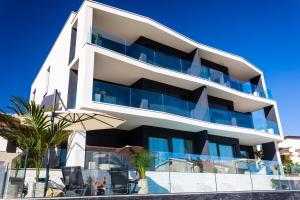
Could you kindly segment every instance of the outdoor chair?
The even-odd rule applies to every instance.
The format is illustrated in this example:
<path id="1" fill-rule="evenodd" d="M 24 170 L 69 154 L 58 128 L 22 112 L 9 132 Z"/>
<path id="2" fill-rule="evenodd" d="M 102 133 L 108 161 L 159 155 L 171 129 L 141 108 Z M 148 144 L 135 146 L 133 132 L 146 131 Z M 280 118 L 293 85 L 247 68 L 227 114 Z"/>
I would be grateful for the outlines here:
<path id="1" fill-rule="evenodd" d="M 63 181 L 65 185 L 65 192 L 66 196 L 81 196 L 85 195 L 87 189 L 87 185 L 85 184 L 84 183 L 81 167 L 79 166 L 75 166 L 77 167 L 66 167 L 62 168 L 63 180 Z"/>
<path id="2" fill-rule="evenodd" d="M 130 192 L 129 174 L 129 173 L 128 169 L 120 168 L 113 168 L 110 170 L 111 182 L 111 190 L 113 193 L 114 194 L 129 194 Z"/>

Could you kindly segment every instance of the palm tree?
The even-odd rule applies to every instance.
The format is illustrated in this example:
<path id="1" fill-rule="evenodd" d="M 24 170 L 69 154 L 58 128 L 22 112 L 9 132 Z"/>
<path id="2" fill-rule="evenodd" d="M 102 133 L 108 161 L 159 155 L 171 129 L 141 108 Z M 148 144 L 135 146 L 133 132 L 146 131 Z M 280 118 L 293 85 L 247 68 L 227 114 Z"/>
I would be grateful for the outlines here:
<path id="1" fill-rule="evenodd" d="M 28 153 L 29 157 L 33 160 L 36 171 L 36 179 L 38 180 L 40 173 L 40 169 L 42 166 L 42 161 L 43 157 L 48 150 L 49 149 L 54 148 L 66 141 L 70 133 L 65 130 L 70 124 L 64 120 L 59 120 L 53 123 L 51 123 L 49 116 L 45 112 L 43 108 L 38 105 L 33 101 L 28 101 L 23 98 L 19 97 L 14 97 L 9 100 L 13 104 L 7 107 L 16 114 L 14 115 L 10 115 L 3 111 L 0 111 L 0 136 L 1 136 L 11 141 L 16 143 L 17 147 L 24 151 L 29 150 Z"/>

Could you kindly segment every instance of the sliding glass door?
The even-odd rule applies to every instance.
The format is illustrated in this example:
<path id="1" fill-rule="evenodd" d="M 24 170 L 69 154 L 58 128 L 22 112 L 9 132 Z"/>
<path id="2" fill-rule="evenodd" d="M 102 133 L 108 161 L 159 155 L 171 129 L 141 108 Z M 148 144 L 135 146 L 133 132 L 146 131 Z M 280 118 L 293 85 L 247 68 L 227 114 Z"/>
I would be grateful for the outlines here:
<path id="1" fill-rule="evenodd" d="M 234 150 L 233 145 L 223 144 L 216 143 L 210 142 L 209 145 L 210 155 L 213 156 L 224 158 L 233 158 L 234 156 Z"/>

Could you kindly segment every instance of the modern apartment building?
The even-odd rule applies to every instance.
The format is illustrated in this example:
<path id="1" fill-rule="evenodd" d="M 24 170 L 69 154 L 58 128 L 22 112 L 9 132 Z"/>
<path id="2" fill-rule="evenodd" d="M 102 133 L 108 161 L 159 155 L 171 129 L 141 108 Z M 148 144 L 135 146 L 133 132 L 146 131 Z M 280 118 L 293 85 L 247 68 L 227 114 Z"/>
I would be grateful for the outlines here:
<path id="1" fill-rule="evenodd" d="M 276 102 L 267 88 L 263 72 L 258 68 L 243 58 L 199 43 L 149 18 L 92 1 L 85 0 L 77 13 L 71 13 L 44 63 L 32 84 L 30 98 L 42 105 L 48 105 L 55 89 L 57 89 L 68 108 L 103 112 L 127 121 L 116 129 L 101 130 L 88 132 L 75 132 L 69 141 L 69 151 L 85 151 L 93 147 L 122 147 L 126 145 L 141 146 L 155 152 L 170 152 L 188 154 L 208 155 L 223 158 L 255 158 L 255 147 L 260 144 L 265 160 L 281 162 L 277 144 L 283 140 L 282 130 Z M 75 153 L 67 159 L 67 165 L 83 165 L 84 158 Z"/>

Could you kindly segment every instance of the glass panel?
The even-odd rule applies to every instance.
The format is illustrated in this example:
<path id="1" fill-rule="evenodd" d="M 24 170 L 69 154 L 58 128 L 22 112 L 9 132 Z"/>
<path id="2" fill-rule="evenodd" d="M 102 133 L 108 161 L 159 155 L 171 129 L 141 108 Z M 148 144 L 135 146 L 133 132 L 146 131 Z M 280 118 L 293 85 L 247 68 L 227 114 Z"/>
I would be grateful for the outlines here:
<path id="1" fill-rule="evenodd" d="M 149 151 L 160 152 L 167 152 L 169 151 L 168 140 L 164 138 L 150 137 L 149 138 Z"/>
<path id="2" fill-rule="evenodd" d="M 172 70 L 181 72 L 181 59 L 177 57 L 172 56 L 165 53 L 155 51 L 155 64 L 159 66 L 165 67 Z"/>
<path id="3" fill-rule="evenodd" d="M 94 80 L 93 89 L 93 101 L 95 101 L 113 104 L 152 110 L 161 111 L 195 119 L 216 123 L 248 128 L 253 128 L 260 131 L 267 132 L 271 134 L 279 134 L 277 122 L 266 120 L 264 115 L 264 111 L 260 110 L 252 113 L 242 113 L 227 110 L 219 105 L 212 104 L 209 106 L 199 103 L 195 103 L 182 99 L 160 93 L 152 92 L 144 90 L 126 87 L 97 80 Z"/>
<path id="4" fill-rule="evenodd" d="M 219 109 L 211 108 L 209 109 L 210 111 L 210 116 L 211 122 L 223 124 L 230 125 L 232 125 L 231 116 L 231 115 L 230 111 Z"/>
<path id="5" fill-rule="evenodd" d="M 231 145 L 227 145 L 219 144 L 219 151 L 220 155 L 219 155 L 222 159 L 223 157 L 226 158 L 232 158 L 234 157 L 233 148 Z"/>
<path id="6" fill-rule="evenodd" d="M 131 106 L 139 108 L 148 109 L 152 110 L 163 111 L 163 105 L 162 98 L 162 94 L 146 91 L 141 90 L 137 89 L 131 89 Z"/>
<path id="7" fill-rule="evenodd" d="M 183 100 L 178 98 L 166 95 L 164 95 L 163 98 L 164 104 L 164 108 L 165 112 L 171 113 L 183 116 L 190 117 L 190 113 L 188 107 L 188 101 Z"/>
<path id="8" fill-rule="evenodd" d="M 254 128 L 261 131 L 266 132 L 267 126 L 265 117 L 264 110 L 260 110 L 252 113 L 253 123 Z"/>
<path id="9" fill-rule="evenodd" d="M 113 104 L 129 106 L 129 97 L 130 91 L 128 88 L 120 86 L 110 84 L 98 81 L 94 81 L 93 90 L 94 95 L 93 96 L 93 100 L 96 101 Z"/>
<path id="10" fill-rule="evenodd" d="M 216 156 L 217 158 L 218 154 L 217 145 L 216 143 L 209 143 L 209 147 L 210 155 L 212 156 Z"/>
<path id="11" fill-rule="evenodd" d="M 209 68 L 210 74 L 210 79 L 211 81 L 223 84 L 224 82 L 224 77 L 223 72 L 221 72 L 217 70 Z"/>
<path id="12" fill-rule="evenodd" d="M 248 114 L 236 112 L 232 112 L 233 116 L 234 116 L 233 121 L 234 119 L 233 125 L 241 127 L 249 128 L 253 128 L 252 117 L 251 119 L 251 114 Z"/>

